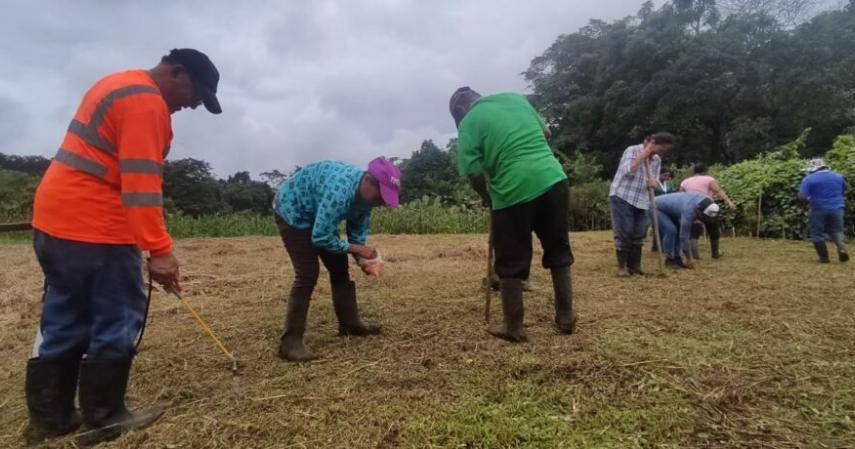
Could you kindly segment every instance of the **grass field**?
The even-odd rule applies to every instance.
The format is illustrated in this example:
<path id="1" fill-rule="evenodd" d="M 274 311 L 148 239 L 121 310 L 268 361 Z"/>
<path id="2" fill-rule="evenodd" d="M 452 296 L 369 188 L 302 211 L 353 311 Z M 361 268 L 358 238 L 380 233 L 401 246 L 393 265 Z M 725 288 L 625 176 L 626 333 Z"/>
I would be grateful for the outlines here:
<path id="1" fill-rule="evenodd" d="M 609 233 L 574 233 L 576 306 L 580 319 L 576 336 L 559 336 L 552 328 L 551 288 L 546 272 L 537 266 L 532 272 L 536 290 L 525 297 L 529 344 L 510 345 L 484 333 L 482 280 L 486 252 L 484 235 L 371 236 L 388 262 L 381 278 L 356 275 L 364 319 L 382 322 L 386 335 L 361 339 L 338 337 L 325 277 L 316 289 L 306 342 L 322 359 L 303 366 L 280 361 L 275 355 L 291 273 L 285 253 L 276 237 L 203 238 L 178 241 L 186 296 L 234 350 L 242 365 L 238 376 L 182 307 L 163 293 L 155 294 L 142 350 L 135 363 L 129 394 L 130 405 L 166 403 L 169 411 L 151 428 L 126 435 L 102 447 L 125 448 L 588 448 L 843 448 L 855 445 L 855 263 L 818 265 L 808 243 L 725 238 L 722 260 L 702 259 L 699 269 L 671 274 L 668 278 L 615 279 L 611 239 Z M 0 361 L 0 447 L 21 447 L 26 411 L 23 395 L 24 368 L 40 311 L 41 275 L 29 244 L 0 244 Z M 72 447 L 72 439 L 51 442 L 44 447 Z M 499 300 L 494 297 L 493 321 L 500 319 Z M 650 253 L 644 263 L 649 270 L 656 266 Z"/>

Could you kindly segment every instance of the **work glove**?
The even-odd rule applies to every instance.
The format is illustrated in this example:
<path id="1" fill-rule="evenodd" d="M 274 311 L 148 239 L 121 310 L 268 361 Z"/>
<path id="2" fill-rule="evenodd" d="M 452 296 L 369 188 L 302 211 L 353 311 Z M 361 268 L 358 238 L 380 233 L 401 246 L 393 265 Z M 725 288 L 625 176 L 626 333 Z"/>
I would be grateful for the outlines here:
<path id="1" fill-rule="evenodd" d="M 367 275 L 374 276 L 378 276 L 384 264 L 382 258 L 378 251 L 375 258 L 369 259 L 358 257 L 358 263 L 363 272 Z"/>

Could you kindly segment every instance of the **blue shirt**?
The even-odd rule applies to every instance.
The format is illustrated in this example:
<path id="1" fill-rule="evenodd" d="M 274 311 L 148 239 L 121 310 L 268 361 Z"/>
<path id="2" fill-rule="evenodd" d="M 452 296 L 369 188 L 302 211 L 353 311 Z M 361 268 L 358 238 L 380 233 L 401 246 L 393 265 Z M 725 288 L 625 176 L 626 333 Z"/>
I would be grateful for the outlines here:
<path id="1" fill-rule="evenodd" d="M 829 170 L 822 170 L 808 175 L 802 180 L 799 191 L 800 196 L 808 198 L 811 209 L 818 211 L 832 211 L 843 210 L 845 206 L 844 197 L 846 183 L 844 177 L 837 173 Z"/>
<path id="2" fill-rule="evenodd" d="M 348 241 L 353 244 L 364 245 L 368 234 L 371 209 L 358 195 L 358 190 L 364 171 L 357 167 L 337 161 L 321 161 L 306 166 L 280 184 L 275 197 L 273 207 L 277 214 L 290 225 L 299 229 L 312 229 L 311 238 L 314 245 L 331 252 L 345 253 L 350 245 L 339 237 L 338 225 L 342 220 L 346 220 L 346 230 Z"/>
<path id="3" fill-rule="evenodd" d="M 673 220 L 679 220 L 679 237 L 681 244 L 681 248 L 690 248 L 690 238 L 692 225 L 696 218 L 698 205 L 708 198 L 703 195 L 697 193 L 681 192 L 667 194 L 661 195 L 655 198 L 657 210 L 668 216 Z"/>

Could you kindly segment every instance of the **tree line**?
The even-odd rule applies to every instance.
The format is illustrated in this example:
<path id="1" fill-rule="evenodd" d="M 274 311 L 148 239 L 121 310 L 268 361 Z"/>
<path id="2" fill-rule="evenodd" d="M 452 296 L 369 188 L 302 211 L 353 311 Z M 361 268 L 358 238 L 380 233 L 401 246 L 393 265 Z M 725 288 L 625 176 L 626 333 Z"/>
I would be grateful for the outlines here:
<path id="1" fill-rule="evenodd" d="M 248 171 L 239 171 L 223 180 L 215 176 L 209 163 L 202 160 L 187 158 L 165 162 L 163 177 L 164 204 L 167 213 L 194 216 L 235 213 L 270 214 L 274 194 L 272 186 L 288 176 L 277 170 L 261 173 L 262 180 L 253 180 Z M 19 156 L 0 153 L 0 217 L 5 221 L 28 219 L 31 214 L 33 195 L 39 179 L 50 165 L 50 160 L 41 156 Z"/>
<path id="2" fill-rule="evenodd" d="M 643 4 L 636 15 L 612 22 L 594 20 L 576 32 L 560 36 L 544 53 L 533 59 L 524 75 L 534 91 L 530 97 L 551 127 L 553 148 L 569 156 L 579 152 L 592 157 L 611 174 L 624 147 L 641 141 L 648 133 L 664 130 L 681 138 L 673 163 L 733 163 L 753 157 L 796 139 L 807 127 L 812 129 L 803 149 L 803 156 L 818 155 L 830 148 L 836 136 L 850 132 L 855 116 L 855 76 L 855 0 L 843 9 L 823 12 L 792 28 L 776 12 L 788 18 L 799 12 L 797 1 L 766 1 L 773 6 L 765 10 L 756 2 L 724 2 L 736 12 L 723 16 L 714 0 L 672 0 L 655 9 L 650 1 Z"/>

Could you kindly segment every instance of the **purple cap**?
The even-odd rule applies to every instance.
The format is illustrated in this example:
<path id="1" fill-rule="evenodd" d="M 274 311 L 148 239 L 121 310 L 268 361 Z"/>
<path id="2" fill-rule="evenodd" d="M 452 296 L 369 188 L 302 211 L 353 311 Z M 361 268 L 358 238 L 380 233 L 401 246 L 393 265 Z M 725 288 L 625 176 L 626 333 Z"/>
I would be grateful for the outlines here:
<path id="1" fill-rule="evenodd" d="M 385 203 L 390 207 L 395 208 L 399 206 L 399 200 L 400 180 L 401 174 L 399 168 L 382 156 L 374 159 L 369 163 L 368 172 L 379 182 L 381 195 Z"/>

